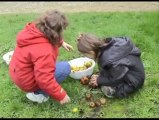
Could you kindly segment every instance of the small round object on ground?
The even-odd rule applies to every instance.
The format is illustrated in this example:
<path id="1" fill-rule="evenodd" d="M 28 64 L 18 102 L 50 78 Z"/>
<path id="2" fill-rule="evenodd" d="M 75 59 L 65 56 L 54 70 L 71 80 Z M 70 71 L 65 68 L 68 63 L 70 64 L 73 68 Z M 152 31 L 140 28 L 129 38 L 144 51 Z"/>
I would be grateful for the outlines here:
<path id="1" fill-rule="evenodd" d="M 96 108 L 97 107 L 101 106 L 101 104 L 100 100 L 99 100 L 95 101 Z"/>
<path id="2" fill-rule="evenodd" d="M 94 102 L 90 102 L 89 105 L 92 109 L 93 108 L 96 106 Z"/>
<path id="3" fill-rule="evenodd" d="M 86 85 L 90 82 L 89 81 L 88 77 L 82 77 L 80 81 L 82 83 L 80 84 Z"/>
<path id="4" fill-rule="evenodd" d="M 106 104 L 106 99 L 104 98 L 100 98 L 100 101 L 102 105 Z"/>
<path id="5" fill-rule="evenodd" d="M 78 108 L 73 108 L 72 112 L 77 112 L 78 110 Z"/>
<path id="6" fill-rule="evenodd" d="M 92 96 L 92 94 L 90 93 L 86 93 L 86 97 L 85 95 L 86 100 L 91 100 Z"/>

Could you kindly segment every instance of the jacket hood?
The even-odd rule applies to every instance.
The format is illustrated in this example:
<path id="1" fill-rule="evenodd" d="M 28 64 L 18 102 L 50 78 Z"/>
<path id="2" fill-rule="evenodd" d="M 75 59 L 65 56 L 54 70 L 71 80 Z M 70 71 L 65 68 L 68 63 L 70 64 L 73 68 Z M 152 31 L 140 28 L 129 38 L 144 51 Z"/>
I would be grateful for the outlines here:
<path id="1" fill-rule="evenodd" d="M 43 33 L 39 31 L 40 30 L 36 28 L 35 24 L 31 23 L 28 23 L 23 30 L 22 30 L 18 33 L 16 38 L 17 44 L 19 47 L 22 47 L 35 44 L 44 43 L 48 42 L 48 41 Z M 42 39 L 37 39 L 39 38 L 44 38 Z"/>
<path id="2" fill-rule="evenodd" d="M 103 66 L 104 66 L 110 63 L 118 60 L 125 57 L 130 54 L 133 55 L 135 55 L 140 56 L 141 52 L 140 51 L 132 42 L 128 37 L 116 37 L 112 38 L 109 38 L 109 42 L 106 46 L 102 46 L 100 49 L 101 53 L 99 56 L 99 63 Z"/>

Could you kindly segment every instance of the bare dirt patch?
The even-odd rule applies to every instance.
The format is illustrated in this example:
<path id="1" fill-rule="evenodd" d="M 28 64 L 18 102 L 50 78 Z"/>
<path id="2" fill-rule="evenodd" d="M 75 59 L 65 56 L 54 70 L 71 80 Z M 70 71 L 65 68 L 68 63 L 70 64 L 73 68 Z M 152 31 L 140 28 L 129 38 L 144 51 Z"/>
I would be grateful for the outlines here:
<path id="1" fill-rule="evenodd" d="M 51 1 L 53 2 L 0 2 L 0 14 L 13 13 L 41 13 L 51 9 L 57 9 L 64 12 L 102 12 L 119 11 L 123 12 L 126 11 L 159 11 L 159 2 L 105 2 L 107 1 L 103 2 L 55 2 Z"/>

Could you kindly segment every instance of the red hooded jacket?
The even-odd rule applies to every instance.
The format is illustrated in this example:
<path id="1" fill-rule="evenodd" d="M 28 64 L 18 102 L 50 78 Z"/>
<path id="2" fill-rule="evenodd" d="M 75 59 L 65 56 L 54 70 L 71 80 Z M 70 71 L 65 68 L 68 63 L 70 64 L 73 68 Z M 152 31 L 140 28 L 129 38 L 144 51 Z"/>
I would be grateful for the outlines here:
<path id="1" fill-rule="evenodd" d="M 12 81 L 20 88 L 24 91 L 27 92 L 34 92 L 39 89 L 43 90 L 47 93 L 53 98 L 58 101 L 62 100 L 65 96 L 67 92 L 63 90 L 63 93 L 61 90 L 62 88 L 57 82 L 54 75 L 56 67 L 56 61 L 58 54 L 58 47 L 51 44 L 50 44 L 48 40 L 43 33 L 39 31 L 33 23 L 28 23 L 23 30 L 18 33 L 17 38 L 17 44 L 9 66 L 9 70 Z M 62 41 L 61 44 L 64 40 L 60 40 Z"/>

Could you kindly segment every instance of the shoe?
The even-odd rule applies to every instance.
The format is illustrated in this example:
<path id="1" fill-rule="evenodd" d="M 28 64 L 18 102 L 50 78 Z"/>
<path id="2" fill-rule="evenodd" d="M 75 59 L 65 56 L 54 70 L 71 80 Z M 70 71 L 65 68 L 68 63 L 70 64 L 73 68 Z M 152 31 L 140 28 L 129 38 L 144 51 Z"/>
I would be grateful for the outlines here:
<path id="1" fill-rule="evenodd" d="M 41 102 L 46 102 L 49 98 L 50 97 L 46 97 L 42 94 L 34 94 L 34 92 L 30 93 L 27 93 L 26 96 L 28 99 L 34 102 L 43 103 Z"/>
<path id="2" fill-rule="evenodd" d="M 114 89 L 111 87 L 105 86 L 101 86 L 101 90 L 104 94 L 106 96 L 109 98 L 113 98 L 115 93 L 115 89 Z"/>

